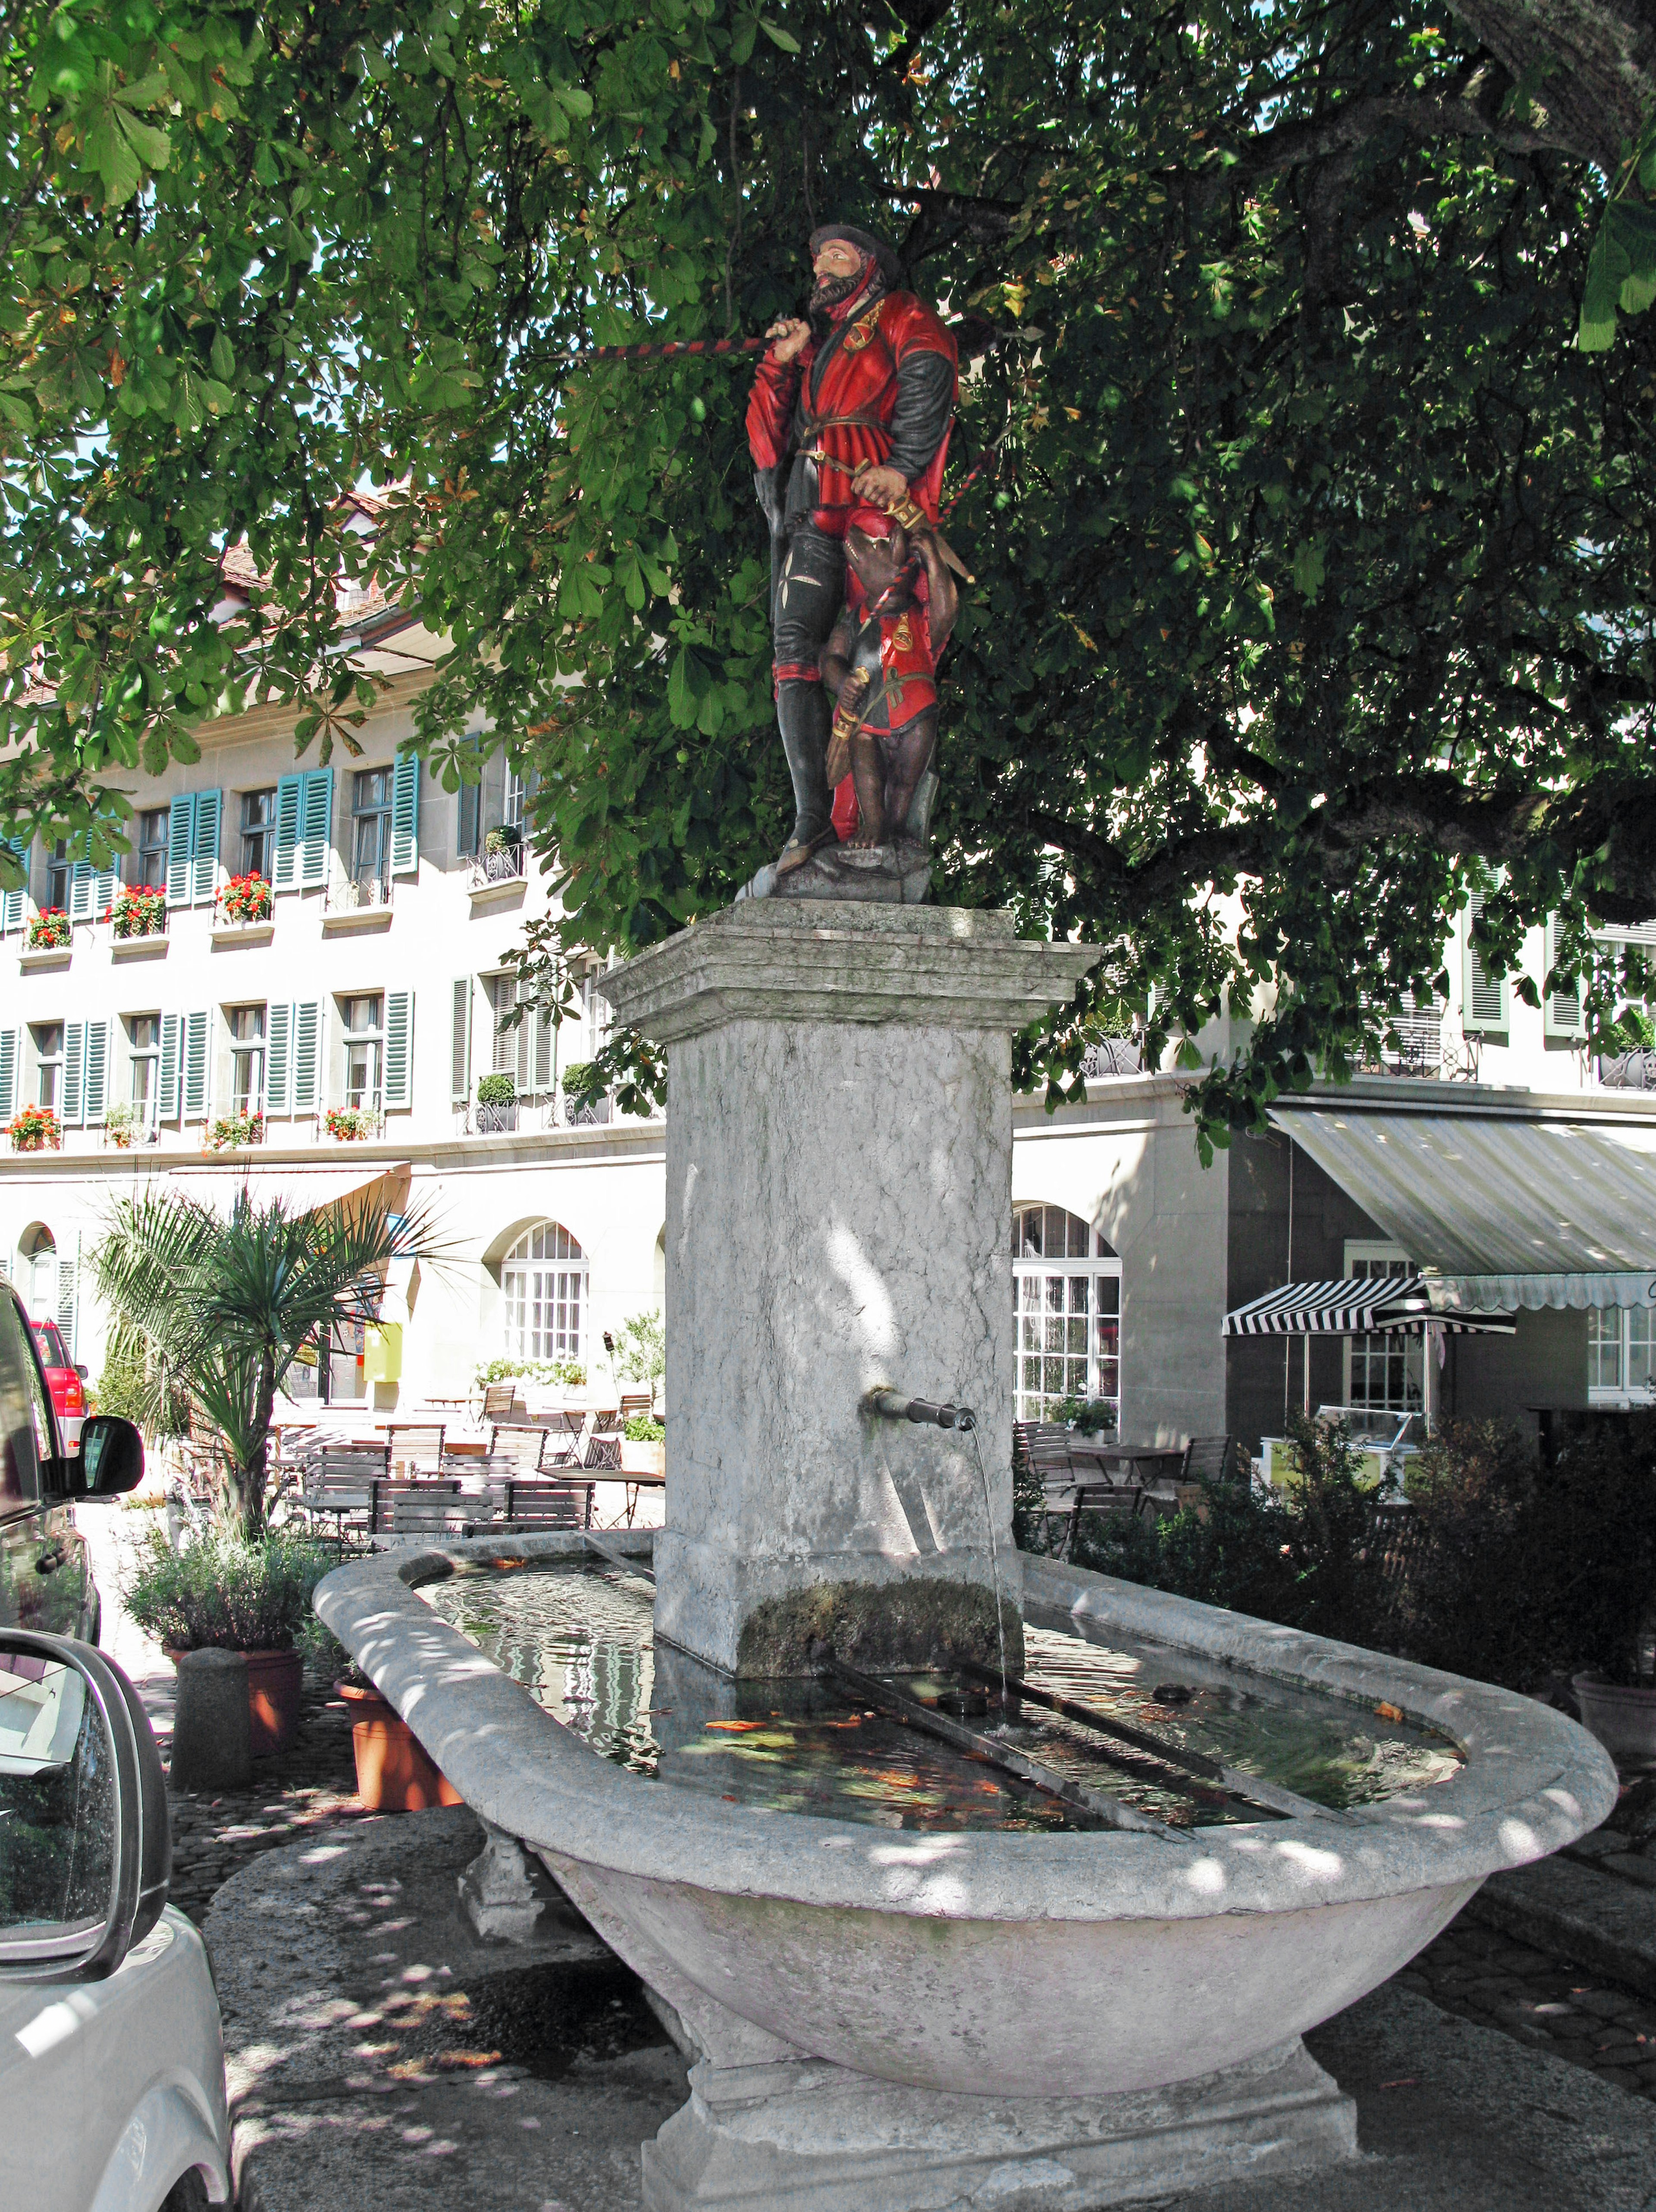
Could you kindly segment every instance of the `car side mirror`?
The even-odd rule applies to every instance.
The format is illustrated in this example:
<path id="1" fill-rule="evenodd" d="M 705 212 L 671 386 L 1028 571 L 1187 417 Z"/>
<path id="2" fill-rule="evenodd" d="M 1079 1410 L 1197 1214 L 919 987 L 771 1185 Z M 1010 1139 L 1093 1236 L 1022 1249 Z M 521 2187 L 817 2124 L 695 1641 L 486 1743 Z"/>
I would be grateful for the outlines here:
<path id="1" fill-rule="evenodd" d="M 75 1372 L 78 1378 L 83 1382 L 89 1381 L 89 1368 L 86 1364 L 77 1363 L 75 1367 Z"/>
<path id="2" fill-rule="evenodd" d="M 100 1978 L 113 1972 L 155 1924 L 166 1902 L 170 1870 L 170 1838 L 164 1771 L 147 1717 L 130 1681 L 108 1657 L 86 1644 L 16 1630 L 0 1630 L 0 1980 L 63 1981 Z"/>
<path id="3" fill-rule="evenodd" d="M 135 1425 L 122 1417 L 96 1414 L 87 1419 L 82 1430 L 79 1481 L 70 1483 L 70 1492 L 92 1498 L 110 1497 L 131 1492 L 143 1479 L 145 1462 L 142 1436 Z"/>

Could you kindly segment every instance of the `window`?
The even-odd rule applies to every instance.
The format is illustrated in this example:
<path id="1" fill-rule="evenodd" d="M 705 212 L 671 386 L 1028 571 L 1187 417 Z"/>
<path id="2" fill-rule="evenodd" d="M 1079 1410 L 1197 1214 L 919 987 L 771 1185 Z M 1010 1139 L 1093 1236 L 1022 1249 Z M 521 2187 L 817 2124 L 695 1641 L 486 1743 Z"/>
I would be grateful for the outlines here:
<path id="1" fill-rule="evenodd" d="M 64 1029 L 61 1024 L 33 1024 L 32 1030 L 37 1068 L 37 1103 L 42 1108 L 57 1111 L 61 1103 L 64 1056 Z"/>
<path id="2" fill-rule="evenodd" d="M 154 1114 L 158 1097 L 158 1060 L 160 1046 L 160 1018 L 157 1014 L 131 1016 L 129 1025 L 131 1045 L 131 1100 L 140 1122 L 147 1122 Z"/>
<path id="3" fill-rule="evenodd" d="M 276 790 L 272 787 L 244 793 L 241 796 L 240 873 L 259 875 L 268 881 L 272 879 L 276 823 Z"/>
<path id="4" fill-rule="evenodd" d="M 380 1107 L 383 1036 L 383 1000 L 380 994 L 352 996 L 343 1000 L 344 1104 L 352 1109 L 374 1111 Z"/>
<path id="5" fill-rule="evenodd" d="M 552 1088 L 552 1025 L 549 1013 L 535 1011 L 533 987 L 509 973 L 489 978 L 494 1019 L 492 1071 L 513 1074 L 520 1096 L 537 1095 Z M 528 1008 L 516 1025 L 508 1027 L 507 1018 L 521 1000 Z"/>
<path id="6" fill-rule="evenodd" d="M 131 861 L 130 882 L 136 887 L 163 888 L 167 881 L 170 822 L 170 807 L 142 811 L 137 817 L 137 834 Z"/>
<path id="7" fill-rule="evenodd" d="M 232 1044 L 232 1096 L 234 1113 L 243 1115 L 259 1114 L 264 1108 L 266 1010 L 263 1005 L 230 1009 L 229 1015 Z"/>
<path id="8" fill-rule="evenodd" d="M 68 910 L 71 867 L 67 851 L 67 840 L 60 839 L 56 842 L 47 860 L 46 876 L 46 896 L 43 903 L 46 909 Z"/>
<path id="9" fill-rule="evenodd" d="M 358 771 L 355 776 L 353 811 L 354 823 L 353 878 L 359 890 L 381 883 L 390 875 L 393 769 L 389 768 Z"/>
<path id="10" fill-rule="evenodd" d="M 524 771 L 508 768 L 503 816 L 506 823 L 521 828 L 538 791 L 540 781 L 539 770 L 533 769 Z"/>
<path id="11" fill-rule="evenodd" d="M 1066 1399 L 1101 1400 L 1110 1404 L 1119 1430 L 1121 1263 L 1105 1237 L 1082 1219 L 1056 1206 L 1032 1204 L 1016 1207 L 1013 1215 L 1014 1308 L 1016 1353 L 1015 1418 L 1020 1420 L 1050 1419 Z"/>
<path id="12" fill-rule="evenodd" d="M 1648 1307 L 1625 1310 L 1616 1309 L 1588 1310 L 1588 1380 L 1591 1402 L 1605 1405 L 1648 1405 L 1656 1396 L 1656 1311 Z"/>
<path id="13" fill-rule="evenodd" d="M 1423 1409 L 1423 1359 L 1422 1338 L 1397 1331 L 1383 1331 L 1346 1339 L 1346 1406 L 1355 1412 L 1399 1413 Z M 1388 1244 L 1348 1242 L 1344 1249 L 1344 1272 L 1348 1278 L 1358 1279 L 1409 1275 L 1416 1270 L 1399 1248 Z"/>
<path id="14" fill-rule="evenodd" d="M 545 1221 L 525 1234 L 511 1249 L 502 1268 L 506 1317 L 506 1347 L 508 1356 L 527 1359 L 583 1358 L 588 1270 L 587 1258 L 576 1241 L 558 1224 Z"/>

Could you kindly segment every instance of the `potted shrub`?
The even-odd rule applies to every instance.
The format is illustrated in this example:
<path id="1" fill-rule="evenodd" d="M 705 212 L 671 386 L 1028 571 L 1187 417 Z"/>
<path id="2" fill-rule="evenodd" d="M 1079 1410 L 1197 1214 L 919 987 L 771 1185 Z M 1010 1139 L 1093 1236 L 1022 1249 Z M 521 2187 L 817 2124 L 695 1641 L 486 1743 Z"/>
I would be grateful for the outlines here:
<path id="1" fill-rule="evenodd" d="M 256 872 L 230 878 L 218 895 L 219 915 L 223 921 L 238 924 L 256 923 L 268 920 L 273 909 L 273 888 L 268 880 Z"/>
<path id="2" fill-rule="evenodd" d="M 410 1728 L 362 1671 L 354 1666 L 335 1683 L 336 1691 L 353 1713 L 353 1749 L 359 1799 L 366 1810 L 375 1812 L 416 1811 L 465 1802 L 436 1767 Z"/>
<path id="3" fill-rule="evenodd" d="M 483 1077 L 478 1085 L 478 1126 L 480 1133 L 495 1133 L 514 1130 L 517 1125 L 517 1097 L 514 1079 L 509 1073 L 497 1073 Z"/>
<path id="4" fill-rule="evenodd" d="M 47 950 L 69 946 L 70 940 L 70 925 L 69 916 L 64 910 L 53 908 L 45 910 L 31 919 L 27 927 L 27 942 L 28 950 Z"/>
<path id="5" fill-rule="evenodd" d="M 113 936 L 118 941 L 152 938 L 165 932 L 167 903 L 163 888 L 144 885 L 122 887 L 109 910 Z"/>
<path id="6" fill-rule="evenodd" d="M 205 1142 L 206 1148 L 214 1151 L 239 1148 L 262 1143 L 265 1133 L 265 1118 L 262 1113 L 234 1114 L 219 1118 L 211 1124 Z"/>
<path id="7" fill-rule="evenodd" d="M 639 1414 L 630 1417 L 624 1426 L 621 1459 L 623 1472 L 663 1475 L 665 1472 L 665 1424 L 650 1415 Z"/>
<path id="8" fill-rule="evenodd" d="M 325 1126 L 329 1135 L 341 1141 L 365 1140 L 374 1133 L 376 1118 L 368 1109 L 335 1106 L 326 1110 Z"/>
<path id="9" fill-rule="evenodd" d="M 137 1127 L 137 1117 L 131 1102 L 118 1099 L 107 1107 L 103 1121 L 107 1140 L 119 1149 L 130 1149 L 136 1144 Z"/>
<path id="10" fill-rule="evenodd" d="M 133 1576 L 125 1592 L 127 1612 L 137 1623 L 158 1639 L 174 1664 L 189 1650 L 214 1647 L 241 1652 L 247 1656 L 253 1755 L 265 1757 L 288 1747 L 297 1726 L 304 1660 L 301 1642 L 309 1624 L 311 1595 L 320 1579 L 338 1562 L 332 1553 L 306 1539 L 275 1534 L 251 1542 L 225 1532 L 198 1538 L 181 1552 L 174 1552 L 161 1530 L 154 1529 L 138 1547 Z"/>
<path id="11" fill-rule="evenodd" d="M 62 1137 L 61 1124 L 52 1109 L 38 1106 L 26 1106 L 18 1112 L 7 1128 L 13 1151 L 20 1152 L 61 1149 Z"/>

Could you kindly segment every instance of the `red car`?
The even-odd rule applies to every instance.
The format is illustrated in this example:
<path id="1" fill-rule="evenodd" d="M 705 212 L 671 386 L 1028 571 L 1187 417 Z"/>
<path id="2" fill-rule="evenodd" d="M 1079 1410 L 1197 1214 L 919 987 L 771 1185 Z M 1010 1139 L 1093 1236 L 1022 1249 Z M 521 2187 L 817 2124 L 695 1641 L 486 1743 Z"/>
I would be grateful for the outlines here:
<path id="1" fill-rule="evenodd" d="M 83 1385 L 88 1370 L 71 1362 L 56 1322 L 31 1321 L 30 1326 L 50 1394 L 64 1449 L 70 1454 L 79 1451 L 82 1431 L 87 1411 Z"/>

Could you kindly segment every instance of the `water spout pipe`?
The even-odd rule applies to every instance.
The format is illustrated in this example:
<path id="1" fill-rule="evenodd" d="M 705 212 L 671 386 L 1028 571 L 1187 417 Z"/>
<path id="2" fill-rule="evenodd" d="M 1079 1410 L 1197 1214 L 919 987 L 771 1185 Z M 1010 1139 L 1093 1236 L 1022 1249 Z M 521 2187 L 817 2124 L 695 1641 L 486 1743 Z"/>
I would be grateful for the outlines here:
<path id="1" fill-rule="evenodd" d="M 976 1414 L 969 1408 L 910 1397 L 891 1388 L 880 1388 L 870 1392 L 866 1401 L 872 1411 L 887 1419 L 905 1419 L 916 1424 L 937 1425 L 940 1429 L 971 1432 L 977 1428 Z"/>

